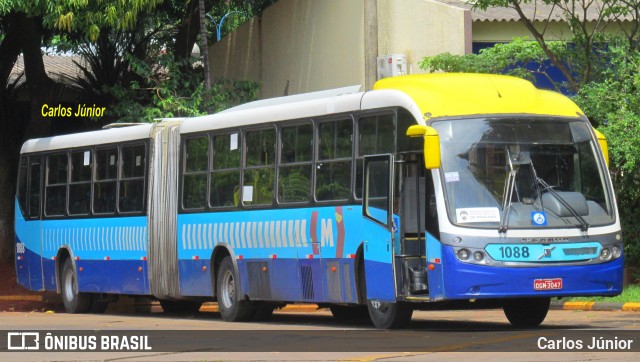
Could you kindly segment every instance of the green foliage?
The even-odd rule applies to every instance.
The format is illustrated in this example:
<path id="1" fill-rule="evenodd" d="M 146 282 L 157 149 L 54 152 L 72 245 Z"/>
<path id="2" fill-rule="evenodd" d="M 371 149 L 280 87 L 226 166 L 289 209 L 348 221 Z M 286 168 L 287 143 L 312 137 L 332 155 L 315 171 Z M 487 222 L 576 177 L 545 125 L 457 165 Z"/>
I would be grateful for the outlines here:
<path id="1" fill-rule="evenodd" d="M 129 85 L 123 84 L 103 88 L 114 100 L 110 108 L 110 114 L 122 122 L 152 122 L 156 119 L 161 118 L 196 116 L 217 112 L 238 104 L 254 100 L 258 89 L 258 84 L 250 81 L 232 81 L 218 80 L 213 83 L 209 94 L 205 90 L 202 81 L 202 72 L 182 72 L 181 61 L 176 61 L 171 54 L 164 54 L 159 57 L 157 64 L 150 64 L 138 59 L 130 58 L 131 67 L 141 80 L 132 81 Z"/>
<path id="2" fill-rule="evenodd" d="M 0 0 L 0 15 L 6 14 L 10 12 L 21 12 L 31 16 L 42 17 L 43 25 L 48 28 L 67 33 L 76 32 L 94 41 L 98 38 L 102 29 L 109 28 L 121 30 L 134 28 L 137 22 L 138 17 L 142 12 L 154 10 L 164 0 L 53 0 Z"/>
<path id="3" fill-rule="evenodd" d="M 537 75 L 541 75 L 552 81 L 548 73 L 550 65 L 548 57 L 537 42 L 530 41 L 526 38 L 516 38 L 510 43 L 499 43 L 492 47 L 481 50 L 479 54 L 454 55 L 448 53 L 440 54 L 435 56 L 423 58 L 419 63 L 419 68 L 432 72 L 436 71 L 453 72 L 488 73 L 498 73 L 507 74 L 531 80 Z M 567 55 L 567 43 L 559 41 L 548 42 L 549 47 L 559 54 Z M 537 63 L 537 69 L 525 69 L 523 65 Z M 556 83 L 556 89 L 560 90 L 563 86 Z"/>
<path id="4" fill-rule="evenodd" d="M 640 211 L 640 174 L 637 169 L 640 165 L 640 99 L 637 95 L 640 91 L 640 52 L 629 49 L 626 44 L 619 44 L 608 48 L 610 64 L 603 72 L 604 79 L 599 82 L 591 82 L 582 86 L 575 100 L 601 132 L 607 137 L 611 161 L 610 170 L 618 198 L 618 202 L 625 241 L 626 262 L 630 265 L 640 265 Z"/>

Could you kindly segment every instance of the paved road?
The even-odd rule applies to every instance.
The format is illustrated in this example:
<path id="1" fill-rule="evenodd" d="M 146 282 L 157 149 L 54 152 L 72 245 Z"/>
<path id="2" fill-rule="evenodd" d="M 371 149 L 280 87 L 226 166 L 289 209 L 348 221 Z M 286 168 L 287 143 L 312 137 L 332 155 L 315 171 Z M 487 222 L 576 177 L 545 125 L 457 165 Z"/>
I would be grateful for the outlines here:
<path id="1" fill-rule="evenodd" d="M 142 329 L 145 334 L 164 334 L 166 343 L 155 344 L 151 352 L 60 352 L 50 353 L 0 352 L 0 360 L 157 360 L 310 360 L 406 361 L 473 359 L 477 361 L 514 360 L 531 361 L 550 360 L 616 360 L 621 361 L 640 360 L 640 352 L 618 352 L 626 348 L 614 348 L 606 352 L 597 352 L 584 348 L 561 354 L 529 351 L 545 348 L 571 347 L 569 340 L 582 341 L 587 348 L 594 338 L 613 341 L 632 340 L 631 345 L 636 351 L 640 351 L 640 312 L 612 312 L 550 311 L 542 328 L 537 330 L 515 330 L 510 327 L 501 310 L 477 311 L 432 311 L 416 312 L 409 329 L 391 332 L 374 330 L 366 323 L 339 323 L 327 312 L 277 312 L 269 323 L 225 323 L 216 312 L 204 312 L 188 316 L 168 315 L 161 313 L 112 313 L 100 315 L 70 315 L 62 313 L 24 313 L 12 312 L 0 313 L 0 329 L 7 331 L 26 330 L 63 330 L 70 331 L 85 330 L 107 334 L 111 331 L 128 331 L 133 334 Z M 185 348 L 181 351 L 170 343 L 177 343 Z M 252 348 L 258 351 L 241 353 Z"/>

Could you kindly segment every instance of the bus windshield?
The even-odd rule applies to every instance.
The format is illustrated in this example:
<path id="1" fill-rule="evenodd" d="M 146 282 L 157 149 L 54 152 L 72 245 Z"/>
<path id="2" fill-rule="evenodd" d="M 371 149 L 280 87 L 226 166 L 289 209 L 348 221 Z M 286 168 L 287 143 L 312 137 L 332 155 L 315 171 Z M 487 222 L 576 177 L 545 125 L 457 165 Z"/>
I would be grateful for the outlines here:
<path id="1" fill-rule="evenodd" d="M 591 226 L 610 224 L 614 219 L 611 196 L 606 185 L 605 171 L 597 155 L 598 149 L 591 136 L 590 125 L 580 120 L 537 118 L 495 118 L 460 119 L 437 121 L 432 124 L 440 134 L 443 178 L 449 217 L 455 225 L 504 229 L 510 228 L 579 227 L 584 230 Z"/>

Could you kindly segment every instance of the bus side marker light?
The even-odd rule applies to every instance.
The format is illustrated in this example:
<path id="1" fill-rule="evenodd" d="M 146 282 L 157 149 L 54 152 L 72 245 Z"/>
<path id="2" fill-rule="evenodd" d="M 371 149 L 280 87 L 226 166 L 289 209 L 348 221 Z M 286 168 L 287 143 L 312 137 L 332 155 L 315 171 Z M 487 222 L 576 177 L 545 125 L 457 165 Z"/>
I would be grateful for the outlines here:
<path id="1" fill-rule="evenodd" d="M 142 272 L 143 268 L 142 267 L 138 267 L 138 272 Z"/>
<path id="2" fill-rule="evenodd" d="M 306 257 L 308 259 L 313 259 L 313 254 L 307 254 Z"/>
<path id="3" fill-rule="evenodd" d="M 433 264 L 429 264 L 427 268 L 428 268 L 429 271 L 431 271 L 435 270 L 435 266 Z"/>
<path id="4" fill-rule="evenodd" d="M 262 268 L 262 271 L 265 272 L 269 269 L 265 266 L 265 267 Z"/>
<path id="5" fill-rule="evenodd" d="M 105 261 L 109 261 L 110 259 L 110 257 L 109 256 L 105 256 L 104 259 Z"/>
<path id="6" fill-rule="evenodd" d="M 348 256 L 350 259 L 354 259 L 355 258 L 355 254 L 348 254 Z"/>
<path id="7" fill-rule="evenodd" d="M 203 272 L 206 272 L 207 268 L 206 266 L 203 266 L 202 269 Z"/>
<path id="8" fill-rule="evenodd" d="M 148 257 L 145 256 L 141 257 L 142 262 L 143 261 L 146 261 L 148 259 L 146 258 Z"/>
<path id="9" fill-rule="evenodd" d="M 238 260 L 242 260 L 243 258 L 242 254 L 241 256 L 240 254 L 237 258 Z"/>
<path id="10" fill-rule="evenodd" d="M 18 256 L 18 260 L 23 260 L 23 257 L 22 256 Z"/>
<path id="11" fill-rule="evenodd" d="M 331 269 L 332 272 L 335 272 L 337 269 L 334 265 Z"/>
<path id="12" fill-rule="evenodd" d="M 199 256 L 195 255 L 197 256 L 192 256 L 192 259 L 195 260 L 199 260 Z"/>
<path id="13" fill-rule="evenodd" d="M 82 272 L 83 271 L 83 267 L 79 267 L 79 271 Z"/>
<path id="14" fill-rule="evenodd" d="M 277 257 L 277 255 L 275 254 L 273 254 L 271 255 L 270 256 L 271 259 L 276 259 Z"/>
<path id="15" fill-rule="evenodd" d="M 80 260 L 79 256 L 76 256 L 75 259 L 76 261 Z"/>

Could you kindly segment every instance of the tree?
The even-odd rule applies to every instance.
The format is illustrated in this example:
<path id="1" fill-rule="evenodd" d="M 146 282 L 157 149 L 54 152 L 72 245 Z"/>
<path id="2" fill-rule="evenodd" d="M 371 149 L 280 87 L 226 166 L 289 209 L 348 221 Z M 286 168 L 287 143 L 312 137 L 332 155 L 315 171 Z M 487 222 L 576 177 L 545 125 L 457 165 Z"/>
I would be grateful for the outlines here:
<path id="1" fill-rule="evenodd" d="M 77 32 L 91 39 L 96 39 L 102 27 L 113 27 L 125 30 L 134 24 L 139 12 L 153 8 L 162 0 L 135 0 L 128 2 L 114 0 L 108 1 L 68 0 L 59 1 L 19 0 L 0 0 L 0 129 L 4 138 L 0 145 L 0 262 L 7 260 L 13 255 L 13 216 L 14 208 L 13 197 L 17 164 L 17 152 L 22 141 L 28 137 L 45 136 L 49 134 L 50 120 L 41 116 L 40 111 L 41 105 L 55 102 L 58 86 L 46 73 L 42 56 L 42 47 L 48 44 L 54 33 L 67 32 Z M 11 71 L 20 53 L 23 53 L 27 88 L 30 95 L 31 105 L 27 119 L 17 121 L 11 117 L 15 109 L 7 106 L 11 99 L 11 94 L 8 82 Z"/>
<path id="2" fill-rule="evenodd" d="M 506 7 L 513 8 L 518 14 L 521 22 L 527 29 L 549 59 L 566 78 L 569 90 L 574 93 L 578 91 L 581 85 L 586 83 L 593 79 L 594 64 L 599 61 L 598 54 L 603 41 L 602 36 L 605 30 L 615 26 L 617 30 L 625 35 L 631 49 L 637 48 L 640 35 L 640 15 L 639 11 L 640 0 L 483 0 L 474 0 L 473 7 L 485 10 L 490 7 Z M 567 24 L 571 32 L 571 39 L 576 50 L 573 54 L 575 58 L 572 63 L 582 63 L 582 66 L 570 69 L 567 58 L 563 57 L 550 46 L 547 36 L 547 25 L 553 17 L 558 17 Z M 527 15 L 523 9 L 524 4 L 532 4 L 538 6 L 546 5 L 549 10 L 543 13 L 543 18 L 536 18 L 538 11 L 533 11 L 534 15 Z"/>

